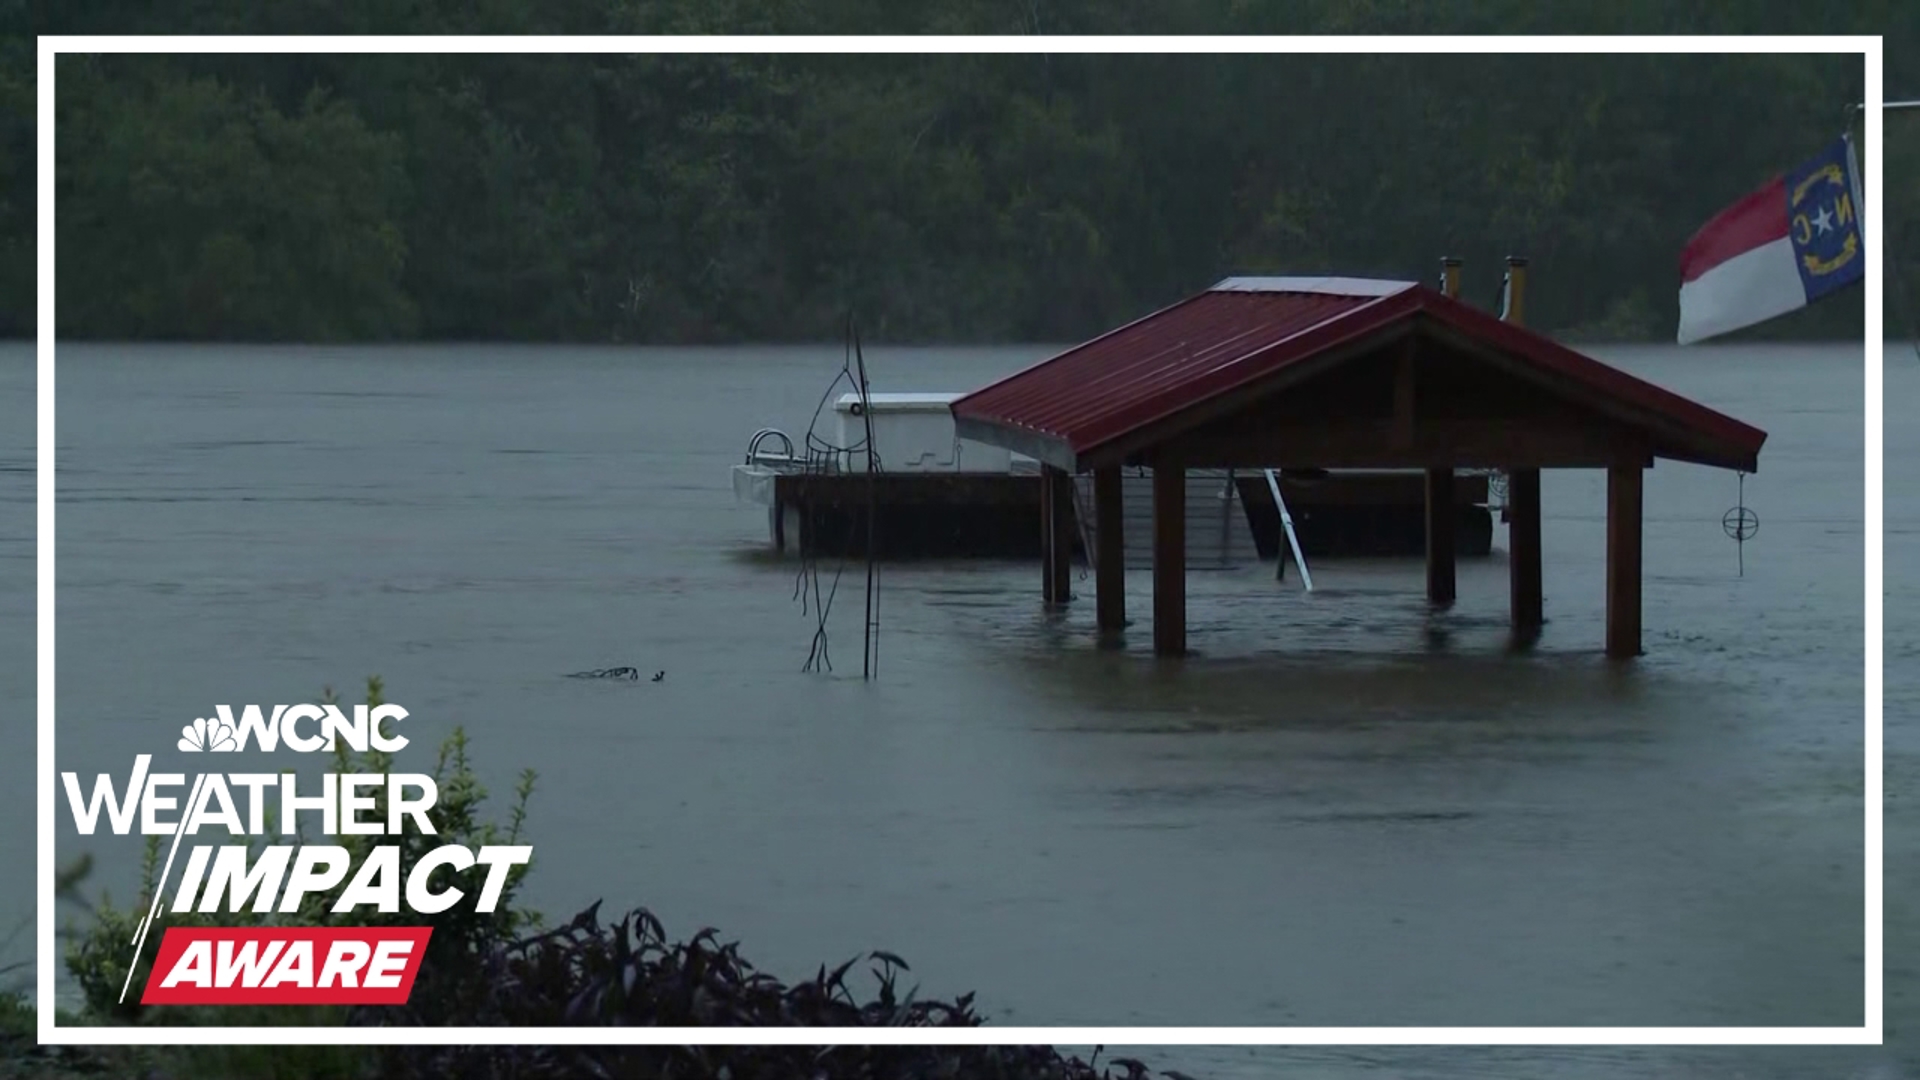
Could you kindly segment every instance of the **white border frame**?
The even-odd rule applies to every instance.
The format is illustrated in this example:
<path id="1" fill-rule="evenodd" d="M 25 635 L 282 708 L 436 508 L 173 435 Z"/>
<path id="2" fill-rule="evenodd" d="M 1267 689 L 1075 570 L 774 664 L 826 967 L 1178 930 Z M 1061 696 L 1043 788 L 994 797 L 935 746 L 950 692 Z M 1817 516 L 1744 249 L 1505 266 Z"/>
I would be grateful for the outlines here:
<path id="1" fill-rule="evenodd" d="M 1880 36 L 1768 37 L 1182 37 L 1136 38 L 990 37 L 322 37 L 216 37 L 45 36 L 38 38 L 37 729 L 38 776 L 37 921 L 37 1032 L 40 1043 L 83 1045 L 281 1044 L 382 1045 L 616 1044 L 1329 1045 L 1877 1045 L 1883 1043 L 1882 650 L 1883 516 L 1883 268 L 1876 256 L 1866 269 L 1865 492 L 1865 1022 L 1858 1028 L 1619 1027 L 1220 1027 L 704 1028 L 60 1027 L 54 1023 L 55 966 L 59 956 L 55 933 L 55 436 L 54 59 L 73 53 L 483 53 L 1226 53 L 1781 54 L 1858 53 L 1865 57 L 1864 136 L 1869 170 L 1861 215 L 1867 252 L 1881 251 L 1883 55 Z"/>

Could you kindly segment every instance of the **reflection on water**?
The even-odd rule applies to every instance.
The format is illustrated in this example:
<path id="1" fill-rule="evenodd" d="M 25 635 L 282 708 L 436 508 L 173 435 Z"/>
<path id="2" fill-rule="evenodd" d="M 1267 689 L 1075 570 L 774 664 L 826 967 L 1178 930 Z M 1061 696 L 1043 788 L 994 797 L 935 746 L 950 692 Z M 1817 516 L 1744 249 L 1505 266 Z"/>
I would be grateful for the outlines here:
<path id="1" fill-rule="evenodd" d="M 537 767 L 535 904 L 556 915 L 596 899 L 653 906 L 679 934 L 716 923 L 759 962 L 788 975 L 871 946 L 904 953 L 931 994 L 977 990 L 996 1024 L 1857 1024 L 1862 1013 L 1860 355 L 1847 349 L 1621 350 L 1604 355 L 1772 433 L 1746 495 L 1763 520 L 1741 578 L 1718 521 L 1735 496 L 1733 476 L 1665 462 L 1648 477 L 1646 658 L 1626 671 L 1602 661 L 1604 479 L 1550 473 L 1545 492 L 1547 631 L 1531 653 L 1508 648 L 1502 557 L 1463 563 L 1457 607 L 1430 613 L 1411 562 L 1324 562 L 1313 595 L 1257 566 L 1191 576 L 1189 660 L 1150 657 L 1146 574 L 1131 576 L 1126 648 L 1100 648 L 1089 602 L 1041 611 L 1037 566 L 982 563 L 881 568 L 879 681 L 859 681 L 863 568 L 842 577 L 828 624 L 836 675 L 801 673 L 816 621 L 792 600 L 797 566 L 761 554 L 764 517 L 732 502 L 725 471 L 762 423 L 800 429 L 839 363 L 832 350 L 67 348 L 61 350 L 60 768 L 122 771 L 130 746 L 170 755 L 154 734 L 218 701 L 293 700 L 377 671 L 424 733 L 464 723 L 490 777 Z M 1897 1076 L 1883 1051 L 1267 1050 L 1137 1050 L 1199 1075 L 1591 1076 Z M 30 656 L 31 506 L 29 429 L 9 425 L 0 459 L 0 646 Z M 873 350 L 877 390 L 962 390 L 1045 354 L 1016 350 Z M 1910 819 L 1914 678 L 1887 671 L 1889 837 Z M 1900 552 L 1920 523 L 1919 485 L 1889 471 L 1889 596 L 1910 586 Z M 32 387 L 24 350 L 0 366 L 0 404 L 24 419 Z M 660 684 L 566 680 L 565 672 L 623 665 L 668 672 Z M 1887 657 L 1912 657 L 1920 637 L 1890 599 Z M 30 668 L 0 665 L 0 702 L 31 700 Z M 123 895 L 137 851 L 94 846 Z M 1888 447 L 1920 448 L 1920 427 L 1890 414 Z M 0 756 L 0 791 L 26 791 L 25 761 Z M 1889 885 L 1913 884 L 1909 846 L 1889 851 Z M 1910 989 L 1912 975 L 1889 966 L 1889 1020 Z M 1914 372 L 1889 371 L 1888 396 L 1920 393 Z M 28 835 L 0 835 L 0 858 L 24 858 Z M 1889 899 L 1889 947 L 1913 941 Z"/>

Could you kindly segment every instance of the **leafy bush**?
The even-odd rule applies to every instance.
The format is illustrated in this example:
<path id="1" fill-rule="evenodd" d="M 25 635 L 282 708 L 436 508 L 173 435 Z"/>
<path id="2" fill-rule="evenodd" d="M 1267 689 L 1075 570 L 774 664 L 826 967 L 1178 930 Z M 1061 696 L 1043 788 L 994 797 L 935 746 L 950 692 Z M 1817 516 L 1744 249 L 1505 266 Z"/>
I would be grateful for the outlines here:
<path id="1" fill-rule="evenodd" d="M 66 963 L 85 993 L 86 1021 L 280 1025 L 437 1026 L 978 1027 L 970 993 L 951 1002 L 924 1000 L 898 984 L 908 965 L 893 953 L 870 952 L 791 986 L 755 968 L 709 927 L 682 944 L 670 943 L 658 918 L 637 908 L 610 926 L 601 924 L 598 902 L 561 927 L 530 932 L 540 918 L 512 903 L 529 866 L 513 868 L 494 913 L 479 914 L 465 901 L 438 915 L 331 913 L 338 891 L 308 898 L 294 914 L 162 912 L 167 925 L 432 925 L 433 932 L 409 1002 L 405 1006 L 153 1008 L 118 1001 L 128 977 L 127 948 L 152 900 L 160 847 L 150 838 L 139 900 L 132 908 L 85 904 L 93 923 L 74 933 Z M 1042 1046 L 686 1046 L 310 1047 L 245 1046 L 155 1049 L 132 1074 L 197 1078 L 284 1076 L 290 1080 L 435 1080 L 447 1076 L 487 1080 L 560 1080 L 574 1077 L 739 1080 L 870 1080 L 993 1077 L 1008 1080 L 1141 1080 L 1151 1074 L 1140 1062 L 1115 1058 L 1119 1074 Z M 388 836 L 338 836 L 358 862 L 375 843 L 398 843 L 403 875 L 440 844 L 510 844 L 518 841 L 535 777 L 523 772 L 506 826 L 485 823 L 479 813 L 487 796 L 469 766 L 465 734 L 457 728 L 443 745 L 434 774 L 440 797 L 428 814 L 436 832 Z M 388 772 L 391 754 L 352 754 L 342 745 L 333 762 L 337 773 Z M 862 960 L 869 960 L 877 991 L 863 1000 L 848 979 Z M 85 1062 L 88 1071 L 123 1071 L 130 1060 L 96 1055 Z M 373 678 L 366 693 L 370 707 L 381 703 L 381 683 Z M 151 963 L 144 955 L 132 979 L 143 986 Z M 67 889 L 86 873 L 82 863 Z M 54 1080 L 52 1071 L 27 1073 Z"/>
<path id="2" fill-rule="evenodd" d="M 485 961 L 484 989 L 462 1005 L 473 1010 L 451 1015 L 442 1003 L 420 996 L 402 1010 L 363 1009 L 355 1022 L 537 1026 L 627 1026 L 978 1027 L 970 993 L 950 1002 L 919 1000 L 913 990 L 900 991 L 898 977 L 908 964 L 890 953 L 872 952 L 790 986 L 741 959 L 737 943 L 720 944 L 717 930 L 706 928 L 681 945 L 669 943 L 659 920 L 645 909 L 634 910 L 609 927 L 601 925 L 598 902 L 564 926 L 496 949 Z M 1002 1077 L 1011 1080 L 1094 1080 L 1111 1074 L 1045 1047 L 930 1046 L 681 1046 L 506 1046 L 502 1047 L 395 1047 L 385 1053 L 380 1075 L 406 1080 L 456 1076 L 489 1080 L 558 1080 L 565 1077 L 768 1078 Z M 847 976 L 861 959 L 873 960 L 877 994 L 865 1000 L 856 997 Z M 1128 1078 L 1149 1075 L 1139 1062 L 1121 1061 Z"/>

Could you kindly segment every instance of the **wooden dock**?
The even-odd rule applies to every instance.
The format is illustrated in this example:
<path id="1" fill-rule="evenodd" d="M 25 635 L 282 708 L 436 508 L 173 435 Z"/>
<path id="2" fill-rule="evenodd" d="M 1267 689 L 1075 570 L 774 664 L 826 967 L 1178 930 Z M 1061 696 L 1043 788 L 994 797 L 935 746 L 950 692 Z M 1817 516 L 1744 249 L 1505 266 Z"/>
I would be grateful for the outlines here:
<path id="1" fill-rule="evenodd" d="M 1034 558 L 1042 548 L 1041 477 L 1031 474 L 888 473 L 874 475 L 870 497 L 866 474 L 794 474 L 777 477 L 772 534 L 776 547 L 829 556 L 864 556 L 868 502 L 878 505 L 874 544 L 882 558 Z M 1321 476 L 1283 473 L 1279 482 L 1306 557 L 1419 556 L 1425 550 L 1424 479 L 1421 473 L 1350 472 Z M 1198 469 L 1188 471 L 1184 494 L 1187 561 L 1193 569 L 1229 569 L 1275 558 L 1285 543 L 1263 472 Z M 1152 565 L 1152 471 L 1131 468 L 1122 474 L 1122 507 L 1126 565 L 1143 568 Z M 1492 527 L 1485 476 L 1462 475 L 1455 487 L 1460 555 L 1484 555 L 1490 550 Z M 1084 563 L 1096 537 L 1091 476 L 1077 477 L 1069 517 L 1074 558 Z"/>

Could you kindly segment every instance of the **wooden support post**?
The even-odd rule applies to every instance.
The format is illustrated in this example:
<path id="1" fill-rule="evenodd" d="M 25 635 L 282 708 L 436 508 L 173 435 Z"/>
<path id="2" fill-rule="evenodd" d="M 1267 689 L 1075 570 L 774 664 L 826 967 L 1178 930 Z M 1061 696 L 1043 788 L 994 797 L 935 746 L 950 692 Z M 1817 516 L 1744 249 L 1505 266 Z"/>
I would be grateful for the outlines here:
<path id="1" fill-rule="evenodd" d="M 1395 364 L 1393 399 L 1393 445 L 1396 450 L 1408 450 L 1413 446 L 1416 430 L 1417 338 L 1409 337 Z"/>
<path id="2" fill-rule="evenodd" d="M 1541 523 L 1541 477 L 1539 468 L 1508 468 L 1507 473 L 1507 521 L 1509 529 L 1510 581 L 1510 619 L 1517 638 L 1530 641 L 1544 624 Z M 1503 291 L 1502 320 L 1515 325 L 1524 325 L 1528 259 L 1509 255 Z"/>
<path id="3" fill-rule="evenodd" d="M 1049 605 L 1058 602 L 1055 590 L 1056 584 L 1052 557 L 1057 529 L 1055 518 L 1055 501 L 1052 494 L 1056 470 L 1051 466 L 1041 466 L 1039 492 L 1041 532 L 1040 548 L 1042 577 L 1042 602 Z"/>
<path id="4" fill-rule="evenodd" d="M 1095 539 L 1097 550 L 1094 557 L 1097 601 L 1097 626 L 1103 630 L 1118 630 L 1126 626 L 1123 493 L 1122 473 L 1118 465 L 1094 469 Z"/>
<path id="5" fill-rule="evenodd" d="M 1183 466 L 1156 463 L 1153 470 L 1153 637 L 1155 654 L 1161 656 L 1180 656 L 1186 653 L 1185 555 L 1186 521 L 1185 471 Z"/>
<path id="6" fill-rule="evenodd" d="M 1452 604 L 1456 598 L 1456 580 L 1457 514 L 1455 505 L 1454 472 L 1450 467 L 1426 470 L 1427 595 L 1430 602 L 1441 605 Z"/>
<path id="7" fill-rule="evenodd" d="M 1052 567 L 1058 601 L 1064 604 L 1073 600 L 1071 571 L 1074 546 L 1078 528 L 1076 517 L 1074 475 L 1063 470 L 1057 474 L 1053 491 L 1054 515 L 1056 525 Z"/>
<path id="8" fill-rule="evenodd" d="M 1070 572 L 1073 534 L 1071 476 L 1059 468 L 1049 465 L 1043 467 L 1041 472 L 1042 526 L 1043 600 L 1049 604 L 1065 604 L 1071 599 Z"/>
<path id="9" fill-rule="evenodd" d="M 1640 466 L 1611 467 L 1608 476 L 1606 649 L 1609 658 L 1624 659 L 1641 655 L 1643 502 L 1643 470 Z"/>
<path id="10" fill-rule="evenodd" d="M 1536 634 L 1544 624 L 1541 523 L 1541 471 L 1536 468 L 1508 469 L 1506 504 L 1508 516 L 1512 626 L 1517 635 L 1527 639 Z"/>

